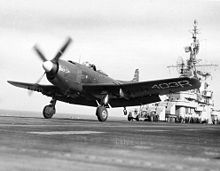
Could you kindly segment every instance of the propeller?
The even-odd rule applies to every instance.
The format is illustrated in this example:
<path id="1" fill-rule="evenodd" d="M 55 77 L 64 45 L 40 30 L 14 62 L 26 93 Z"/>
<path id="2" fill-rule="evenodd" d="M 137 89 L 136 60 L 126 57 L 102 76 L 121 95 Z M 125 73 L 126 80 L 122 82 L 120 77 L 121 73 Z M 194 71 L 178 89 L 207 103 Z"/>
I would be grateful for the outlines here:
<path id="1" fill-rule="evenodd" d="M 60 49 L 52 60 L 47 60 L 47 59 L 40 49 L 36 44 L 33 48 L 33 49 L 36 53 L 41 61 L 43 62 L 42 65 L 42 66 L 44 70 L 45 71 L 35 83 L 36 85 L 40 83 L 44 76 L 44 75 L 49 74 L 56 74 L 58 67 L 58 61 L 66 50 L 68 46 L 69 46 L 72 41 L 73 40 L 69 37 L 68 37 L 65 42 L 63 46 Z M 34 90 L 30 90 L 28 94 L 31 95 L 32 95 L 33 91 Z"/>
<path id="2" fill-rule="evenodd" d="M 41 76 L 35 83 L 35 85 L 39 84 L 40 82 L 43 78 L 46 73 L 45 71 Z M 32 90 L 28 90 L 28 95 L 31 96 L 32 95 L 34 91 Z"/>
<path id="3" fill-rule="evenodd" d="M 62 56 L 66 49 L 72 41 L 72 40 L 69 36 L 66 41 L 62 47 L 57 53 L 56 55 L 52 60 L 53 62 L 57 62 L 61 56 Z"/>
<path id="4" fill-rule="evenodd" d="M 39 57 L 43 62 L 47 61 L 47 59 L 46 58 L 37 45 L 36 44 L 33 48 L 36 53 L 37 53 Z"/>

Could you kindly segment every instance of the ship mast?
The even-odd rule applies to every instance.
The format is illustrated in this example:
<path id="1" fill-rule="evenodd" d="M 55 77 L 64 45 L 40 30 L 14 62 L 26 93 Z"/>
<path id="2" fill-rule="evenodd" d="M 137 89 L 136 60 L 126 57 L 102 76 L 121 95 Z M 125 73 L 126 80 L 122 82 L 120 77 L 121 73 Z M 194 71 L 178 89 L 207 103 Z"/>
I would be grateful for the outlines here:
<path id="1" fill-rule="evenodd" d="M 190 46 L 185 47 L 185 51 L 186 53 L 190 53 L 190 58 L 187 62 L 187 65 L 188 71 L 191 71 L 193 75 L 191 76 L 196 76 L 196 68 L 195 66 L 198 61 L 197 61 L 196 57 L 199 51 L 199 45 L 200 47 L 199 40 L 197 38 L 198 33 L 198 29 L 197 27 L 198 23 L 195 19 L 194 22 L 192 33 L 192 37 L 193 41 Z"/>
<path id="2" fill-rule="evenodd" d="M 183 76 L 194 77 L 198 78 L 200 75 L 200 79 L 202 77 L 206 80 L 207 76 L 208 77 L 212 75 L 208 72 L 203 72 L 196 69 L 200 68 L 209 67 L 217 68 L 219 66 L 215 64 L 206 64 L 198 65 L 198 64 L 201 60 L 202 59 L 197 59 L 197 56 L 199 52 L 200 46 L 199 40 L 198 37 L 199 32 L 198 31 L 198 24 L 197 20 L 194 20 L 193 24 L 193 28 L 191 32 L 193 41 L 192 42 L 190 45 L 185 47 L 185 51 L 186 53 L 190 53 L 188 61 L 187 59 L 185 64 L 182 58 L 177 64 L 178 65 L 173 65 L 166 67 L 169 68 L 180 68 L 179 73 L 181 78 Z"/>

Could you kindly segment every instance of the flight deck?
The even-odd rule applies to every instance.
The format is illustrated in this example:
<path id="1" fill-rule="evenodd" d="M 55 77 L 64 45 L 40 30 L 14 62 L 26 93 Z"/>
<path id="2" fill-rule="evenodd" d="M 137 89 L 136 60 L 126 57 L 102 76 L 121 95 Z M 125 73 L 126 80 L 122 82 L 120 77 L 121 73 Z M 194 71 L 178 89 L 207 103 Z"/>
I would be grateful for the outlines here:
<path id="1" fill-rule="evenodd" d="M 106 122 L 99 122 L 95 119 L 58 118 L 46 119 L 41 118 L 41 115 L 22 115 L 22 112 L 16 112 L 19 114 L 12 116 L 5 111 L 0 113 L 0 135 L 1 139 L 0 144 L 0 170 L 201 170 L 219 170 L 220 166 L 220 125 L 192 124 L 186 124 L 166 123 L 160 122 L 156 123 L 146 122 L 128 122 L 122 119 L 110 119 Z"/>

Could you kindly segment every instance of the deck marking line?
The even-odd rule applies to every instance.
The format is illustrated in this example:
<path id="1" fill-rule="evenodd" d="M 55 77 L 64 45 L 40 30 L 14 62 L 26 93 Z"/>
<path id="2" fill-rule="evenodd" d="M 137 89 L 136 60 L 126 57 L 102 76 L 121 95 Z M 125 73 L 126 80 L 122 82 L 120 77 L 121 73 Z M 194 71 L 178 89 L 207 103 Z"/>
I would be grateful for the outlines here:
<path id="1" fill-rule="evenodd" d="M 41 131 L 43 132 L 27 132 L 32 134 L 47 135 L 73 135 L 88 134 L 98 134 L 103 133 L 105 132 L 91 131 L 53 131 L 45 132 Z"/>

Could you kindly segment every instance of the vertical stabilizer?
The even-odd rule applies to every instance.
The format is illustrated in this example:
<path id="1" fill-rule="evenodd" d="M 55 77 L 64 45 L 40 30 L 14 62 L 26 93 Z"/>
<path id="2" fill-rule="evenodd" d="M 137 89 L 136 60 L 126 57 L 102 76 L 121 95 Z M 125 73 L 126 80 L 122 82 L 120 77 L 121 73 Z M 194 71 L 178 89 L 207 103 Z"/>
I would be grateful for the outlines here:
<path id="1" fill-rule="evenodd" d="M 139 69 L 137 69 L 135 70 L 134 79 L 133 77 L 132 82 L 139 82 Z"/>

